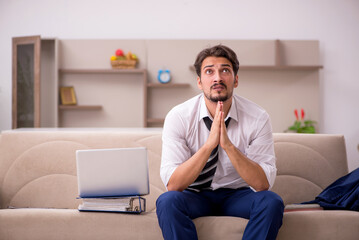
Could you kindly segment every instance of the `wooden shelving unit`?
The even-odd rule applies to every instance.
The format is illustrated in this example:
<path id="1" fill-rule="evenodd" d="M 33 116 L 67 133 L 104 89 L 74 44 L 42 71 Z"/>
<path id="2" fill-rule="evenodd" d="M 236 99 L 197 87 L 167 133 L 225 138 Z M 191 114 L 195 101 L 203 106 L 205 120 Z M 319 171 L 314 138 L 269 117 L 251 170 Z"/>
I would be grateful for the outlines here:
<path id="1" fill-rule="evenodd" d="M 165 115 L 172 107 L 190 97 L 198 92 L 194 82 L 196 77 L 193 65 L 183 70 L 183 63 L 189 64 L 193 63 L 192 51 L 198 51 L 199 46 L 213 46 L 219 43 L 230 46 L 236 51 L 240 61 L 239 72 L 241 80 L 241 91 L 245 91 L 245 96 L 258 104 L 262 104 L 273 117 L 274 128 L 278 131 L 287 127 L 287 113 L 298 104 L 312 114 L 311 118 L 318 119 L 319 106 L 318 99 L 320 71 L 323 67 L 320 62 L 319 40 L 224 40 L 220 42 L 216 40 L 156 40 L 140 39 L 120 40 L 104 39 L 100 40 L 41 38 L 41 109 L 40 113 L 41 127 L 62 127 L 83 126 L 99 127 L 111 125 L 123 127 L 129 126 L 144 127 L 159 127 L 163 124 Z M 135 51 L 140 60 L 137 69 L 112 69 L 110 65 L 107 52 L 112 51 L 120 46 L 124 49 Z M 79 105 L 61 105 L 58 94 L 60 86 L 72 86 L 78 90 L 76 95 Z M 158 69 L 165 67 L 170 69 L 174 80 L 166 84 L 162 84 L 157 81 Z M 258 82 L 272 94 L 279 97 L 266 101 L 262 92 L 254 91 Z M 279 98 L 289 99 L 279 111 L 277 105 L 281 103 Z M 296 88 L 292 88 L 291 82 L 298 80 L 302 82 Z M 297 93 L 309 91 L 310 98 Z M 125 103 L 123 110 L 118 104 Z M 64 47 L 59 48 L 60 41 Z"/>
<path id="2" fill-rule="evenodd" d="M 143 127 L 160 127 L 164 122 L 165 115 L 174 105 L 196 93 L 195 84 L 188 79 L 194 77 L 194 67 L 190 66 L 186 71 L 180 63 L 190 63 L 194 60 L 181 50 L 178 46 L 183 46 L 192 51 L 200 45 L 217 44 L 215 40 L 189 40 L 183 41 L 177 40 L 171 41 L 157 40 L 121 41 L 63 40 L 67 47 L 61 50 L 61 62 L 56 66 L 62 66 L 57 73 L 58 80 L 54 89 L 63 84 L 71 86 L 72 82 L 78 91 L 78 97 L 85 106 L 63 106 L 55 104 L 58 113 L 62 115 L 55 117 L 61 121 L 60 126 L 66 126 L 81 124 L 80 118 L 85 119 L 84 124 L 88 123 L 96 126 L 101 125 L 103 120 L 106 125 L 110 122 L 120 126 L 132 124 Z M 287 97 L 284 91 L 293 91 L 286 85 L 272 79 L 301 79 L 305 78 L 314 81 L 304 81 L 300 88 L 302 92 L 306 87 L 317 89 L 318 71 L 324 67 L 320 65 L 319 52 L 319 43 L 314 40 L 255 40 L 251 41 L 245 40 L 226 40 L 223 44 L 231 46 L 241 58 L 242 63 L 239 67 L 239 72 L 243 71 L 242 79 L 244 84 L 241 89 L 247 88 L 246 94 L 255 101 L 261 102 L 261 97 L 257 97 L 251 90 L 257 79 L 269 79 L 260 83 L 270 87 L 272 92 L 281 91 L 280 96 Z M 137 69 L 113 69 L 108 65 L 104 63 L 105 56 L 103 52 L 108 48 L 116 48 L 120 42 L 123 48 L 135 50 L 141 61 Z M 157 82 L 158 71 L 164 64 L 173 74 L 173 79 L 170 83 L 164 84 Z M 87 49 L 96 49 L 99 59 L 90 59 L 88 63 L 80 63 L 77 57 L 79 53 L 83 53 Z M 126 99 L 126 114 L 122 118 L 115 107 L 119 103 L 116 99 Z M 277 116 L 287 110 L 276 111 L 277 107 L 267 104 L 266 108 Z M 127 96 L 125 98 L 117 98 L 116 90 Z M 105 96 L 96 89 L 105 89 L 109 94 Z M 314 114 L 317 110 L 316 106 L 307 108 Z M 96 103 L 96 98 L 91 98 L 91 94 L 101 97 Z M 166 53 L 169 57 L 164 59 L 162 55 L 157 53 Z M 116 122 L 119 117 L 127 121 Z M 87 59 L 93 55 L 85 53 Z M 131 103 L 135 107 L 131 109 L 128 107 Z M 94 118 L 100 119 L 94 124 Z M 294 100 L 287 105 L 294 105 Z M 278 118 L 280 123 L 284 125 L 283 121 Z M 90 102 L 96 106 L 88 106 Z M 300 95 L 297 101 L 302 101 Z M 312 96 L 316 96 L 313 89 Z M 108 98 L 114 98 L 113 102 Z M 86 109 L 94 112 L 84 111 Z M 269 86 L 272 82 L 274 86 Z M 278 85 L 279 89 L 274 87 Z"/>

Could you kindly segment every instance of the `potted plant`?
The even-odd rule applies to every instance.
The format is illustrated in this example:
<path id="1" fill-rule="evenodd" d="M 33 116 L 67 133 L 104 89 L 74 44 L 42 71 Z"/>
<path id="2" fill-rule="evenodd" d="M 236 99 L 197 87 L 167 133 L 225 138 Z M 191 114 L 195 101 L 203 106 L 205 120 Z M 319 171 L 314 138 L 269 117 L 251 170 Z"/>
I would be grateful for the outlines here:
<path id="1" fill-rule="evenodd" d="M 313 125 L 317 123 L 316 121 L 308 120 L 304 120 L 305 114 L 304 110 L 302 108 L 301 111 L 301 117 L 299 120 L 298 110 L 296 109 L 295 108 L 294 112 L 296 119 L 293 125 L 289 127 L 288 128 L 286 131 L 287 133 L 289 131 L 299 133 L 316 133 L 315 126 Z"/>

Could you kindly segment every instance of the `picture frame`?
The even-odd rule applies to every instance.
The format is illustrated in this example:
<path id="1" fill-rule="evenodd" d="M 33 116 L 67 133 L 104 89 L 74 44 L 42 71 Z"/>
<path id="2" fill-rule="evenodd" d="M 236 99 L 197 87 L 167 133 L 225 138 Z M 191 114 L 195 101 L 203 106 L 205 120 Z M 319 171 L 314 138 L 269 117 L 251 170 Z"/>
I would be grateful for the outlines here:
<path id="1" fill-rule="evenodd" d="M 63 105 L 75 105 L 77 104 L 77 100 L 76 99 L 74 87 L 70 86 L 68 87 L 60 87 L 60 91 L 61 103 Z"/>

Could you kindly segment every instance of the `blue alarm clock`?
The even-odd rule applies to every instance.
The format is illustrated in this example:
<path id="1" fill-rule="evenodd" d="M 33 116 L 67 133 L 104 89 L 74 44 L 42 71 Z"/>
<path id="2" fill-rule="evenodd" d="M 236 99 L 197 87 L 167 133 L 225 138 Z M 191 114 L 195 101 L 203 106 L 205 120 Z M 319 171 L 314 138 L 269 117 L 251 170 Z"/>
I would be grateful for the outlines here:
<path id="1" fill-rule="evenodd" d="M 158 73 L 158 81 L 161 83 L 166 83 L 170 82 L 171 78 L 170 71 L 168 70 L 159 70 Z"/>

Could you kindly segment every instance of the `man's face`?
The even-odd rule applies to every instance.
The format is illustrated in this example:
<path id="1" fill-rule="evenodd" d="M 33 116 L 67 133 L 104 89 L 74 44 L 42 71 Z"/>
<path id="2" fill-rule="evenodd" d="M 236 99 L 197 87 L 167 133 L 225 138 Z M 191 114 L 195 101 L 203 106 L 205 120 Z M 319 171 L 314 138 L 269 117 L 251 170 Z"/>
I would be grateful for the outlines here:
<path id="1" fill-rule="evenodd" d="M 206 57 L 202 63 L 201 70 L 201 77 L 197 77 L 197 83 L 198 87 L 202 90 L 206 98 L 212 102 L 225 101 L 231 98 L 233 94 L 233 89 L 238 86 L 238 76 L 234 76 L 233 68 L 231 62 L 227 59 L 223 57 Z"/>

